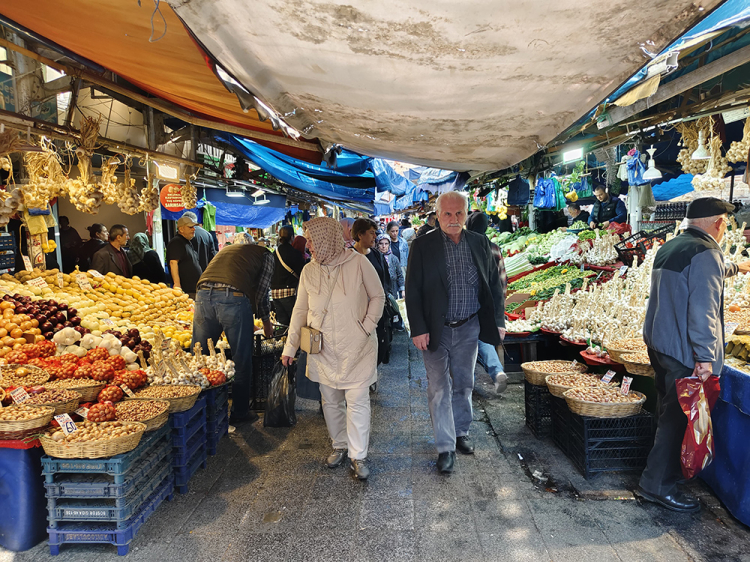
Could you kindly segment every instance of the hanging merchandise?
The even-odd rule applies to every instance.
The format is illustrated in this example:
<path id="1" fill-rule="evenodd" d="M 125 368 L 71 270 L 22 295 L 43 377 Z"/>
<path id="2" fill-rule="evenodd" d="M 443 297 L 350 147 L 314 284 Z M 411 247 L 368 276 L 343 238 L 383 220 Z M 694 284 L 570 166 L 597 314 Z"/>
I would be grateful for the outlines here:
<path id="1" fill-rule="evenodd" d="M 554 178 L 539 178 L 536 184 L 534 202 L 534 207 L 541 209 L 555 209 L 557 204 L 556 193 L 556 185 L 560 185 Z"/>
<path id="2" fill-rule="evenodd" d="M 201 201 L 204 202 L 203 211 L 203 228 L 210 232 L 216 231 L 216 207 L 208 201 L 203 197 Z"/>
<path id="3" fill-rule="evenodd" d="M 621 181 L 628 181 L 628 168 L 627 164 L 629 160 L 629 155 L 623 155 L 620 161 L 620 164 L 618 168 L 617 178 Z"/>
<path id="4" fill-rule="evenodd" d="M 643 175 L 646 169 L 640 158 L 640 152 L 636 149 L 632 149 L 628 154 L 629 158 L 627 162 L 627 180 L 629 185 L 636 186 L 642 185 L 649 182 L 643 179 Z"/>
<path id="5" fill-rule="evenodd" d="M 120 210 L 129 215 L 133 215 L 139 212 L 140 201 L 138 191 L 135 187 L 135 179 L 132 179 L 130 172 L 131 158 L 127 158 L 125 165 L 125 172 L 124 179 L 122 183 L 117 184 L 117 188 L 118 198 L 117 203 Z"/>
<path id="6" fill-rule="evenodd" d="M 191 180 L 195 179 L 196 176 L 192 176 L 185 172 L 185 185 L 182 187 L 181 192 L 182 204 L 185 209 L 192 209 L 196 207 L 197 201 L 197 193 L 196 188 L 192 185 Z"/>
<path id="7" fill-rule="evenodd" d="M 48 202 L 62 193 L 65 182 L 67 178 L 62 166 L 61 160 L 52 142 L 42 139 L 39 146 L 40 150 L 26 152 L 24 156 L 25 167 L 29 178 L 27 184 L 21 187 L 24 205 L 29 208 L 36 209 L 46 209 Z"/>
<path id="8" fill-rule="evenodd" d="M 102 202 L 103 194 L 96 183 L 91 167 L 91 161 L 99 134 L 100 117 L 96 119 L 82 115 L 80 127 L 81 141 L 76 151 L 78 161 L 79 177 L 67 181 L 65 187 L 71 202 L 79 212 L 91 214 L 97 214 Z"/>
<path id="9" fill-rule="evenodd" d="M 746 118 L 743 130 L 743 137 L 741 141 L 736 141 L 732 142 L 726 156 L 728 161 L 734 163 L 746 161 L 748 154 L 750 151 L 750 118 Z"/>
<path id="10" fill-rule="evenodd" d="M 641 187 L 640 192 L 639 205 L 643 208 L 656 208 L 656 203 L 650 183 L 647 183 Z"/>
<path id="11" fill-rule="evenodd" d="M 567 206 L 567 200 L 561 184 L 557 177 L 553 176 L 552 178 L 554 186 L 555 203 L 553 207 L 554 211 L 559 211 L 563 209 Z"/>
<path id="12" fill-rule="evenodd" d="M 704 136 L 707 128 L 712 127 L 712 121 L 710 117 L 702 118 L 692 122 L 676 124 L 675 129 L 682 135 L 681 142 L 683 147 L 680 151 L 677 157 L 677 161 L 681 163 L 682 169 L 685 173 L 696 175 L 704 173 L 707 169 L 708 165 L 708 160 L 703 159 L 699 160 L 693 159 L 692 156 L 699 146 L 699 131 L 704 130 Z"/>
<path id="13" fill-rule="evenodd" d="M 528 204 L 530 199 L 530 187 L 528 182 L 517 175 L 516 178 L 511 181 L 508 186 L 507 205 L 524 206 Z"/>
<path id="14" fill-rule="evenodd" d="M 722 189 L 724 185 L 723 178 L 731 169 L 726 158 L 721 156 L 721 148 L 722 144 L 718 135 L 712 135 L 709 144 L 710 159 L 708 161 L 708 166 L 705 173 L 693 177 L 692 184 L 696 191 L 717 190 Z"/>

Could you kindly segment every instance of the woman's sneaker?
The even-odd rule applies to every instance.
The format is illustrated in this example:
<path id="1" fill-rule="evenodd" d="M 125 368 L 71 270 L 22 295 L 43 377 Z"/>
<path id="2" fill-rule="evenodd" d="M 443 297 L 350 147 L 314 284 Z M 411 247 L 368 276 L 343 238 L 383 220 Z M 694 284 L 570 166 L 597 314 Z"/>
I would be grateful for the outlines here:
<path id="1" fill-rule="evenodd" d="M 496 375 L 494 386 L 496 394 L 500 394 L 507 389 L 507 382 L 508 376 L 503 372 L 501 372 Z"/>
<path id="2" fill-rule="evenodd" d="M 348 450 L 346 449 L 334 449 L 333 454 L 329 455 L 326 461 L 328 468 L 336 468 L 343 463 L 347 456 Z"/>

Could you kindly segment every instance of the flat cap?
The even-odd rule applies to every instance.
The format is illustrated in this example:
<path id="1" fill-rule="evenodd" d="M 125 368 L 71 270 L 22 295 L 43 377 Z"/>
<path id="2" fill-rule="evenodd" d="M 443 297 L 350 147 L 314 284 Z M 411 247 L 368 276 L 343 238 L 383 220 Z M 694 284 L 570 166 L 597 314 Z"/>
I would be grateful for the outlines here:
<path id="1" fill-rule="evenodd" d="M 715 216 L 733 212 L 735 209 L 734 205 L 721 199 L 712 197 L 706 197 L 693 200 L 688 206 L 686 217 L 690 219 L 697 218 L 701 218 Z"/>

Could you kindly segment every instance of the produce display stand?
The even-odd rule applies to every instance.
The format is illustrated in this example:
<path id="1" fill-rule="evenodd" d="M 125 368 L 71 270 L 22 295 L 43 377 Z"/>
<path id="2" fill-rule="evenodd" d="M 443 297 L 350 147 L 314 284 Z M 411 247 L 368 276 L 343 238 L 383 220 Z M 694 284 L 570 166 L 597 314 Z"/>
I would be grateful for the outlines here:
<path id="1" fill-rule="evenodd" d="M 171 429 L 172 447 L 172 463 L 175 479 L 175 486 L 178 492 L 183 494 L 188 492 L 188 483 L 198 469 L 206 467 L 207 452 L 206 396 L 201 396 L 190 410 L 170 415 L 169 425 Z"/>
<path id="2" fill-rule="evenodd" d="M 750 433 L 750 375 L 725 365 L 721 375 L 721 393 L 711 414 L 715 449 L 714 461 L 700 473 L 700 477 L 708 484 L 730 512 L 740 521 L 746 525 L 750 525 L 750 480 L 747 476 L 750 472 L 750 447 L 747 437 Z"/>
<path id="3" fill-rule="evenodd" d="M 599 357 L 584 350 L 579 353 L 587 365 L 598 367 L 603 367 L 607 369 L 615 371 L 617 373 L 626 373 L 625 366 L 612 360 L 609 356 Z"/>
<path id="4" fill-rule="evenodd" d="M 0 473 L 3 479 L 0 488 L 0 547 L 16 552 L 24 551 L 30 549 L 46 537 L 47 515 L 44 481 L 41 475 L 41 459 L 44 454 L 38 439 L 28 441 L 20 440 L 0 440 Z"/>

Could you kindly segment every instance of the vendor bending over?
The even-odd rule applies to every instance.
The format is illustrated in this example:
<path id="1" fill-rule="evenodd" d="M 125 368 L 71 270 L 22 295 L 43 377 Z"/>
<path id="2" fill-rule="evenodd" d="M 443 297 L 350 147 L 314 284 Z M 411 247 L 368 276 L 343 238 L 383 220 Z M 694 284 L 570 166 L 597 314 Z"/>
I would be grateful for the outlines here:
<path id="1" fill-rule="evenodd" d="M 627 219 L 627 210 L 624 202 L 619 197 L 611 197 L 607 192 L 605 186 L 599 185 L 594 188 L 594 194 L 598 200 L 594 204 L 590 217 L 589 227 L 594 228 L 600 226 L 606 229 L 611 222 L 619 223 L 626 223 Z"/>

